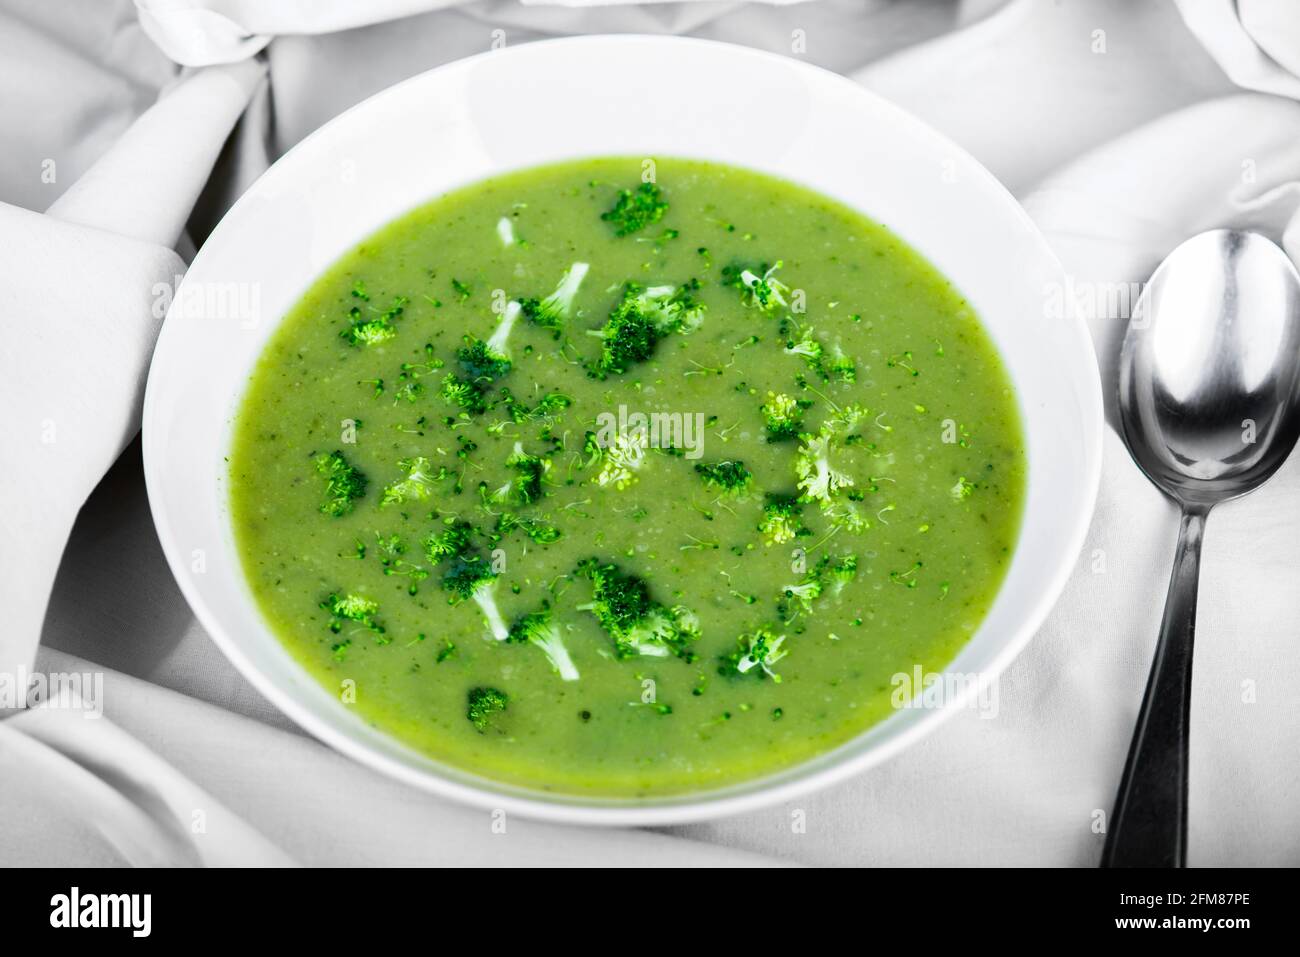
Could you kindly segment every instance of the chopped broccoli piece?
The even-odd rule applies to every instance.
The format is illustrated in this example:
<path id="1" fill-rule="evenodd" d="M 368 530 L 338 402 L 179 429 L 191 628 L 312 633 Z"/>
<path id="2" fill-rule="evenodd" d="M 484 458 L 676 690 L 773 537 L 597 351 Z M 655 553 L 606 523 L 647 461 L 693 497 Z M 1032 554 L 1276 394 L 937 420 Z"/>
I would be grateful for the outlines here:
<path id="1" fill-rule="evenodd" d="M 859 406 L 853 405 L 840 410 L 826 420 L 817 435 L 804 434 L 795 462 L 795 472 L 799 479 L 798 486 L 803 492 L 805 501 L 815 501 L 824 507 L 832 506 L 836 493 L 854 484 L 852 477 L 830 465 L 830 455 L 842 447 L 845 435 L 866 415 L 866 410 Z"/>
<path id="2" fill-rule="evenodd" d="M 366 319 L 360 307 L 354 306 L 349 310 L 349 316 L 352 321 L 348 327 L 340 332 L 340 336 L 352 346 L 366 346 L 379 344 L 395 337 L 397 333 L 394 323 L 402 314 L 409 300 L 400 296 L 395 298 L 389 308 L 376 317 Z"/>
<path id="3" fill-rule="evenodd" d="M 516 620 L 509 630 L 508 642 L 528 642 L 541 649 L 553 667 L 565 681 L 578 680 L 579 674 L 563 642 L 559 631 L 553 622 L 550 605 L 544 602 L 541 608 Z"/>
<path id="4" fill-rule="evenodd" d="M 852 477 L 831 467 L 829 460 L 830 452 L 834 445 L 834 437 L 826 434 L 806 435 L 795 464 L 796 473 L 800 480 L 798 486 L 802 489 L 807 500 L 829 504 L 834 494 L 839 490 L 853 485 Z"/>
<path id="5" fill-rule="evenodd" d="M 525 452 L 520 442 L 515 442 L 512 453 L 505 462 L 517 474 L 510 484 L 514 498 L 523 505 L 536 501 L 542 494 L 542 478 L 550 466 L 550 462 L 541 457 Z"/>
<path id="6" fill-rule="evenodd" d="M 832 587 L 837 594 L 842 588 L 855 578 L 858 570 L 858 560 L 856 555 L 851 554 L 845 556 L 838 560 L 831 560 L 828 555 L 822 560 L 827 562 L 826 570 L 829 574 Z"/>
<path id="7" fill-rule="evenodd" d="M 530 322 L 540 327 L 553 331 L 557 339 L 566 321 L 574 316 L 574 301 L 581 285 L 589 269 L 589 264 L 582 262 L 575 262 L 568 269 L 552 293 L 543 299 L 531 298 L 522 299 L 520 303 L 523 315 Z"/>
<path id="8" fill-rule="evenodd" d="M 761 408 L 770 443 L 795 438 L 802 429 L 803 409 L 799 402 L 790 395 L 768 392 L 766 401 Z"/>
<path id="9" fill-rule="evenodd" d="M 702 321 L 705 307 L 692 296 L 699 283 L 692 280 L 678 287 L 666 285 L 646 288 L 632 281 L 625 283 L 621 298 L 602 327 L 588 333 L 602 340 L 601 355 L 587 367 L 592 376 L 603 378 L 612 373 L 620 374 L 652 356 L 659 341 L 673 332 L 691 332 Z"/>
<path id="10" fill-rule="evenodd" d="M 823 349 L 821 345 L 812 335 L 812 330 L 807 330 L 799 341 L 788 340 L 784 350 L 786 354 L 800 356 L 804 358 L 813 369 L 818 369 L 823 356 Z"/>
<path id="11" fill-rule="evenodd" d="M 801 534 L 806 534 L 806 530 L 802 525 L 799 514 L 802 504 L 797 496 L 788 496 L 769 493 L 766 497 L 763 513 L 763 519 L 758 529 L 763 536 L 766 545 L 785 544 Z"/>
<path id="12" fill-rule="evenodd" d="M 378 610 L 378 604 L 373 600 L 351 593 L 343 595 L 331 592 L 318 606 L 331 615 L 329 630 L 338 635 L 346 621 L 356 622 L 378 636 L 383 637 L 385 630 L 375 617 Z"/>
<path id="13" fill-rule="evenodd" d="M 775 278 L 775 273 L 784 265 L 779 260 L 770 266 L 766 262 L 758 265 L 733 264 L 723 268 L 722 277 L 724 284 L 740 290 L 746 304 L 766 314 L 772 314 L 779 309 L 787 309 L 789 305 L 788 297 L 792 291 L 787 285 Z"/>
<path id="14" fill-rule="evenodd" d="M 667 210 L 669 206 L 657 184 L 642 182 L 635 191 L 621 189 L 612 208 L 601 215 L 601 219 L 614 225 L 616 236 L 621 237 L 631 234 L 659 221 Z"/>
<path id="15" fill-rule="evenodd" d="M 689 643 L 699 637 L 699 626 L 694 614 L 682 605 L 668 609 L 650 597 L 647 584 L 637 576 L 623 573 L 613 564 L 602 564 L 592 557 L 579 563 L 578 570 L 592 582 L 593 601 L 578 607 L 593 613 L 604 630 L 614 639 L 616 654 L 621 658 L 639 655 L 662 657 L 674 654 L 687 660 L 695 660 L 695 654 L 689 650 Z"/>
<path id="16" fill-rule="evenodd" d="M 495 588 L 498 577 L 490 562 L 475 552 L 464 550 L 451 558 L 451 566 L 444 574 L 442 582 L 444 589 L 449 592 L 449 603 L 455 605 L 472 598 L 479 606 L 487 622 L 492 636 L 497 640 L 505 640 L 509 632 L 495 603 Z"/>
<path id="17" fill-rule="evenodd" d="M 487 404 L 485 399 L 486 387 L 480 383 L 466 380 L 450 372 L 444 379 L 441 394 L 444 400 L 470 414 L 478 414 L 487 410 Z"/>
<path id="18" fill-rule="evenodd" d="M 358 469 L 347 462 L 341 451 L 336 451 L 318 456 L 314 459 L 317 472 L 326 478 L 326 501 L 319 507 L 322 513 L 336 517 L 340 517 L 352 511 L 356 500 L 364 496 L 368 483 L 366 475 Z"/>
<path id="19" fill-rule="evenodd" d="M 562 536 L 561 530 L 549 522 L 533 517 L 523 517 L 506 511 L 497 517 L 495 529 L 497 536 L 503 536 L 516 529 L 523 531 L 532 541 L 538 544 L 551 544 L 559 540 Z"/>
<path id="20" fill-rule="evenodd" d="M 508 338 L 519 315 L 522 308 L 520 303 L 512 300 L 506 304 L 504 311 L 493 334 L 486 343 L 485 350 L 487 354 L 509 362 Z"/>
<path id="21" fill-rule="evenodd" d="M 953 487 L 949 490 L 952 497 L 958 501 L 964 500 L 970 497 L 976 487 L 974 483 L 961 476 Z"/>
<path id="22" fill-rule="evenodd" d="M 617 435 L 614 442 L 609 448 L 594 447 L 601 450 L 602 469 L 597 478 L 598 484 L 602 486 L 611 485 L 620 490 L 625 489 L 636 481 L 636 473 L 644 463 L 650 437 L 641 429 Z"/>
<path id="23" fill-rule="evenodd" d="M 853 359 L 845 354 L 837 343 L 830 354 L 815 337 L 814 331 L 810 328 L 803 331 L 802 336 L 798 341 L 790 339 L 786 342 L 785 353 L 802 357 L 813 372 L 824 382 L 839 381 L 851 383 L 856 381 L 856 365 Z"/>
<path id="24" fill-rule="evenodd" d="M 586 458 L 582 464 L 582 468 L 590 468 L 605 458 L 605 448 L 601 446 L 595 432 L 585 431 L 582 453 Z"/>
<path id="25" fill-rule="evenodd" d="M 637 289 L 634 294 L 635 305 L 643 313 L 657 320 L 661 331 L 689 333 L 698 328 L 703 320 L 707 308 L 695 296 L 701 286 L 698 279 L 693 278 L 676 287 L 667 284 Z M 629 291 L 625 286 L 625 299 Z"/>
<path id="26" fill-rule="evenodd" d="M 856 555 L 850 554 L 837 559 L 825 554 L 815 566 L 807 571 L 799 583 L 785 586 L 782 592 L 783 596 L 782 610 L 784 618 L 790 600 L 798 602 L 804 612 L 811 612 L 815 600 L 823 595 L 830 588 L 837 595 L 848 582 L 853 579 L 857 571 L 857 560 Z"/>
<path id="27" fill-rule="evenodd" d="M 467 718 L 480 733 L 485 732 L 493 715 L 505 711 L 508 706 L 508 694 L 497 689 L 488 687 L 477 687 L 470 690 L 467 697 Z"/>
<path id="28" fill-rule="evenodd" d="M 455 519 L 448 523 L 443 531 L 428 536 L 422 543 L 429 560 L 435 563 L 460 554 L 470 547 L 474 527 L 464 520 Z"/>
<path id="29" fill-rule="evenodd" d="M 512 367 L 511 360 L 504 351 L 505 342 L 519 310 L 510 308 L 511 302 L 491 339 L 487 342 L 469 335 L 465 336 L 465 345 L 458 349 L 456 355 L 462 374 L 449 373 L 443 380 L 442 394 L 443 399 L 470 414 L 479 414 L 488 410 L 486 396 L 494 381 L 506 375 Z"/>
<path id="30" fill-rule="evenodd" d="M 429 460 L 424 457 L 415 457 L 398 460 L 398 467 L 406 473 L 406 477 L 390 484 L 385 487 L 380 503 L 381 507 L 415 501 L 423 501 L 428 498 L 434 481 L 446 475 L 446 469 L 442 468 L 435 473 Z"/>
<path id="31" fill-rule="evenodd" d="M 840 381 L 850 383 L 856 382 L 856 363 L 852 358 L 845 354 L 837 342 L 828 361 L 823 362 L 822 373 L 825 381 Z"/>
<path id="32" fill-rule="evenodd" d="M 556 416 L 572 404 L 572 398 L 559 392 L 548 392 L 541 396 L 536 405 L 530 408 L 514 396 L 509 389 L 503 387 L 500 391 L 501 395 L 498 404 L 505 408 L 510 420 L 517 424 L 521 424 L 531 421 L 545 421 Z M 506 425 L 504 419 L 497 427 Z"/>
<path id="33" fill-rule="evenodd" d="M 512 365 L 510 359 L 503 353 L 497 350 L 489 343 L 471 336 L 466 336 L 466 345 L 458 349 L 456 354 L 462 370 L 469 381 L 488 384 L 508 373 Z M 505 318 L 500 325 L 505 326 Z"/>
<path id="34" fill-rule="evenodd" d="M 769 677 L 778 684 L 782 679 L 772 668 L 774 664 L 788 655 L 787 650 L 783 646 L 785 635 L 775 636 L 768 630 L 761 628 L 752 633 L 741 635 L 738 639 L 738 649 L 720 659 L 719 673 L 728 676 L 744 675 L 752 671 L 760 677 Z"/>
<path id="35" fill-rule="evenodd" d="M 749 489 L 753 476 L 740 460 L 730 460 L 712 464 L 696 464 L 694 468 L 709 488 L 716 489 L 729 495 L 738 497 L 744 495 Z"/>

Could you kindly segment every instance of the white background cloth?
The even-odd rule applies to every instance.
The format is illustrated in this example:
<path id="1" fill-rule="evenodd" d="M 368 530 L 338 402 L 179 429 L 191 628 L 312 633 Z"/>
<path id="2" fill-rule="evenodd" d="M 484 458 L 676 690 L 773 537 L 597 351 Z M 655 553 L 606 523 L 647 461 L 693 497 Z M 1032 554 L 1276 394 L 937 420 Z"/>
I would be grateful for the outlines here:
<path id="1" fill-rule="evenodd" d="M 130 435 L 152 318 L 152 286 L 182 267 L 168 248 L 191 208 L 189 232 L 200 237 L 266 162 L 342 109 L 401 78 L 488 47 L 498 29 L 510 44 L 567 32 L 681 32 L 791 53 L 792 30 L 804 31 L 807 60 L 850 75 L 912 110 L 969 149 L 1020 196 L 1057 250 L 1083 299 L 1142 279 L 1180 239 L 1223 223 L 1257 228 L 1300 256 L 1299 5 L 1266 0 L 1190 0 L 1177 4 L 825 0 L 792 6 L 705 2 L 595 8 L 488 0 L 455 6 L 430 0 L 324 4 L 313 28 L 295 1 L 138 2 L 149 37 L 128 2 L 0 0 L 0 198 L 22 209 L 0 207 L 0 266 L 9 296 L 0 377 L 6 415 L 0 580 L 6 604 L 24 600 L 29 620 L 0 637 L 0 668 L 28 659 L 37 634 L 42 590 L 80 501 Z M 100 720 L 49 707 L 0 721 L 0 863 L 581 863 L 1048 864 L 1095 864 L 1154 647 L 1176 530 L 1174 511 L 1142 478 L 1109 432 L 1098 512 L 1075 574 L 1046 626 L 1003 678 L 997 718 L 961 712 L 905 754 L 849 782 L 791 805 L 662 833 L 564 829 L 511 820 L 501 835 L 487 813 L 453 806 L 378 777 L 300 734 L 236 674 L 194 622 L 163 562 L 144 498 L 137 443 L 129 446 L 76 519 L 41 633 L 38 670 L 108 670 Z M 1300 720 L 1288 705 L 1299 680 L 1300 465 L 1294 457 L 1269 486 L 1211 516 L 1202 576 L 1193 701 L 1190 862 L 1202 864 L 1300 864 Z M 1089 317 L 1109 397 L 1122 316 L 1105 307 Z M 246 100 L 250 103 L 205 188 L 210 162 Z M 176 63 L 233 65 L 183 76 Z M 263 48 L 266 70 L 243 59 Z M 67 192 L 105 154 L 92 179 Z M 169 88 L 144 124 L 131 125 Z M 428 12 L 385 23 L 385 13 Z M 40 441 L 52 419 L 59 441 Z"/>

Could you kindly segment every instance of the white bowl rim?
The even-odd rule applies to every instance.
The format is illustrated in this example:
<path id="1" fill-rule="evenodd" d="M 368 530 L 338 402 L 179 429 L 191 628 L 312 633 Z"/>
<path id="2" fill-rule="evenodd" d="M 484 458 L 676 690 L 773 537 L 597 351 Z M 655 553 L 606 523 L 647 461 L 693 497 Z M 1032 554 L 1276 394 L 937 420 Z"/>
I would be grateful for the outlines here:
<path id="1" fill-rule="evenodd" d="M 143 414 L 144 471 L 152 514 L 163 552 L 184 597 L 208 635 L 253 687 L 297 724 L 334 749 L 397 780 L 468 805 L 557 823 L 605 826 L 660 826 L 718 819 L 779 804 L 834 785 L 894 757 L 964 706 L 974 688 L 963 686 L 941 707 L 927 710 L 913 724 L 872 747 L 790 780 L 767 784 L 765 776 L 740 782 L 747 790 L 736 794 L 707 790 L 672 796 L 661 803 L 584 804 L 579 796 L 534 791 L 524 794 L 489 790 L 500 783 L 484 777 L 482 788 L 401 763 L 328 726 L 258 669 L 228 633 L 186 570 L 186 557 L 161 500 L 161 453 L 148 428 L 160 402 L 152 367 L 168 355 L 168 322 L 164 320 L 146 386 Z M 946 147 L 947 152 L 984 181 L 984 187 L 1004 197 L 1008 215 L 1035 237 L 1063 280 L 1065 271 L 1028 214 L 1002 184 L 965 150 L 906 111 L 844 76 L 803 61 L 746 46 L 699 38 L 645 34 L 599 34 L 544 39 L 452 61 L 393 84 L 331 118 L 283 154 L 270 168 L 283 164 L 325 135 L 339 121 L 408 86 L 429 82 L 434 76 L 465 69 L 485 59 L 543 47 L 562 53 L 567 49 L 610 44 L 661 44 L 667 57 L 676 45 L 710 48 L 720 56 L 736 56 L 778 62 L 782 67 L 818 77 L 818 82 L 839 84 L 923 137 Z M 1081 503 L 1050 579 L 1016 629 L 980 674 L 994 679 L 1006 669 L 1042 625 L 1068 581 L 1090 527 L 1100 482 L 1103 421 L 1100 377 L 1090 335 L 1069 301 L 1063 321 L 1069 325 L 1078 351 L 1070 360 L 1083 364 L 1086 411 L 1080 437 L 1088 467 L 1083 481 Z M 255 195 L 260 178 L 234 202 L 210 235 L 205 247 L 223 234 L 223 229 Z M 411 209 L 434 197 L 414 197 Z M 786 770 L 795 770 L 818 759 L 811 758 Z M 202 260 L 201 248 L 190 269 Z"/>

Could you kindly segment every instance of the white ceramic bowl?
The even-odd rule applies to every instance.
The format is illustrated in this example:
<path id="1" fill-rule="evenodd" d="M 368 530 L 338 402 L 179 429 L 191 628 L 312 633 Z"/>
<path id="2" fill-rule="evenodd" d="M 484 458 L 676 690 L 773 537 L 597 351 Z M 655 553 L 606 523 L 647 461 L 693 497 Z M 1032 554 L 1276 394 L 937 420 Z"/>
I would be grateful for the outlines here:
<path id="1" fill-rule="evenodd" d="M 230 447 L 232 421 L 254 363 L 280 318 L 328 265 L 376 228 L 444 191 L 509 170 L 583 156 L 676 156 L 708 159 L 760 170 L 817 189 L 880 221 L 925 255 L 964 292 L 993 336 L 1019 392 L 1030 471 L 1022 532 L 1004 584 L 982 625 L 948 671 L 995 677 L 1038 629 L 1068 577 L 1088 528 L 1099 477 L 1102 416 L 1097 368 L 1087 332 L 1075 317 L 1050 314 L 1066 283 L 1061 267 L 1013 197 L 970 156 L 914 119 L 844 78 L 788 58 L 709 41 L 623 36 L 562 39 L 494 51 L 433 70 L 380 93 L 325 125 L 279 160 L 233 207 L 197 255 L 166 319 L 153 360 L 144 409 L 144 457 L 150 500 L 164 551 L 183 592 L 208 633 L 257 689 L 298 723 L 331 746 L 392 776 L 448 797 L 540 818 L 588 824 L 662 824 L 726 815 L 782 800 L 850 776 L 900 750 L 965 702 L 958 697 L 942 708 L 903 709 L 843 746 L 781 773 L 719 790 L 637 802 L 552 796 L 508 786 L 436 763 L 370 727 L 293 661 L 264 623 L 241 573 L 229 519 L 224 457 Z"/>

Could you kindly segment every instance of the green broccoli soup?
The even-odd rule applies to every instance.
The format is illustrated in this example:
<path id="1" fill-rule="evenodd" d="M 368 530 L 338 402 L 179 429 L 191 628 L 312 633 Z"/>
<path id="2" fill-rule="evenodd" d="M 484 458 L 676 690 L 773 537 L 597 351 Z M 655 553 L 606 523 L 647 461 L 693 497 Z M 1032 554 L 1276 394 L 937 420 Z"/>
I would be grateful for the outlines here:
<path id="1" fill-rule="evenodd" d="M 336 262 L 287 315 L 260 357 L 238 415 L 230 463 L 232 518 L 246 576 L 267 621 L 300 664 L 367 722 L 446 765 L 532 789 L 591 796 L 638 797 L 714 788 L 785 768 L 844 742 L 898 708 L 914 675 L 944 669 L 976 629 L 1002 581 L 1018 532 L 1026 469 L 1016 398 L 991 341 L 957 288 L 884 227 L 815 192 L 753 172 L 694 160 L 583 159 L 514 173 L 453 191 L 387 225 Z"/>

